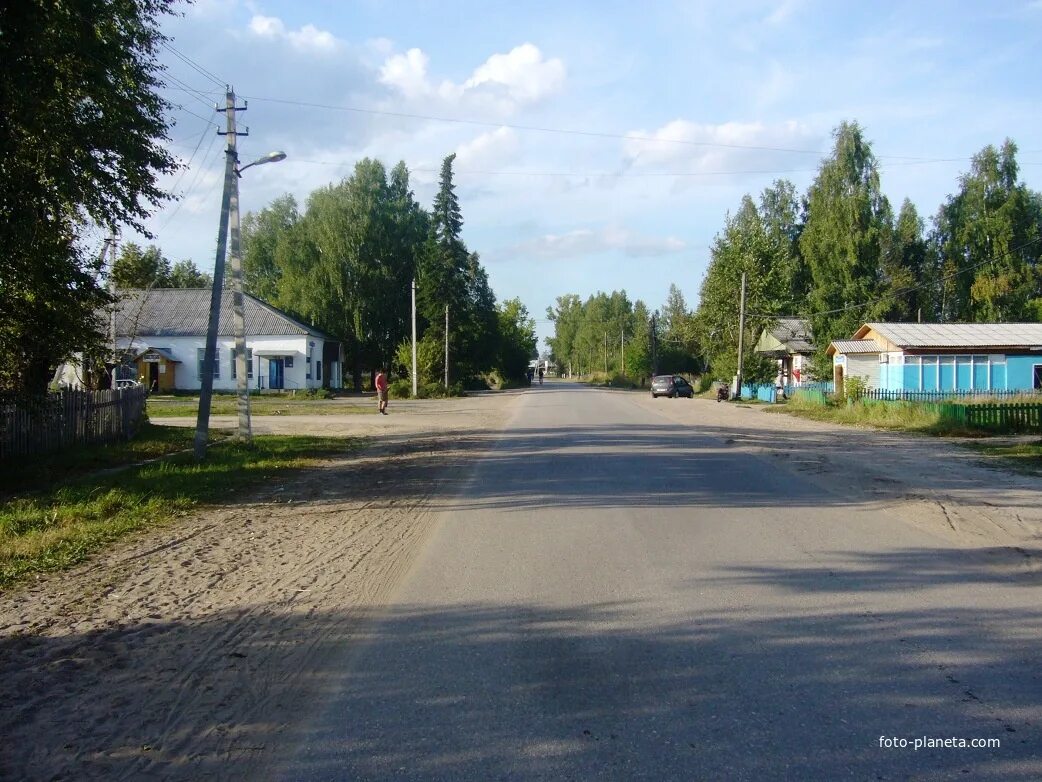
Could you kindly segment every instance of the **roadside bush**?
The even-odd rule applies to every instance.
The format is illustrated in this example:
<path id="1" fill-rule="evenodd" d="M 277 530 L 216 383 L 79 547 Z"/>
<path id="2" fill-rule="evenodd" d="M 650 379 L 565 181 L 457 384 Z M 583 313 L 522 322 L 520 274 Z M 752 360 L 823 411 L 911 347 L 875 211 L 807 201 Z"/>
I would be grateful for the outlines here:
<path id="1" fill-rule="evenodd" d="M 398 379 L 389 383 L 388 390 L 389 398 L 396 399 L 406 399 L 411 398 L 412 392 L 412 385 L 410 379 Z"/>
<path id="2" fill-rule="evenodd" d="M 712 389 L 714 382 L 713 377 L 708 374 L 702 374 L 698 379 L 696 388 L 698 394 L 704 394 Z"/>
<path id="3" fill-rule="evenodd" d="M 868 388 L 867 382 L 864 378 L 857 376 L 851 376 L 844 381 L 844 397 L 847 403 L 851 404 L 861 400 Z"/>
<path id="4" fill-rule="evenodd" d="M 640 388 L 639 383 L 631 377 L 617 373 L 592 372 L 584 381 L 589 385 L 601 387 L 606 387 L 632 389 Z"/>
<path id="5" fill-rule="evenodd" d="M 465 395 L 462 385 L 458 383 L 450 385 L 447 390 L 442 383 L 428 383 L 421 385 L 418 389 L 418 397 L 422 399 L 431 399 L 453 397 L 461 397 Z"/>

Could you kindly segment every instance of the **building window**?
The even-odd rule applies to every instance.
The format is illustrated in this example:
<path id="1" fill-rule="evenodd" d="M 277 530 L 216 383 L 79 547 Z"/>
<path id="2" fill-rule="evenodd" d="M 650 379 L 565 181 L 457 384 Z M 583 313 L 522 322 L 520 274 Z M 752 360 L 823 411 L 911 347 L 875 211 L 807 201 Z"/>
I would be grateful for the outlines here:
<path id="1" fill-rule="evenodd" d="M 203 368 L 205 352 L 205 348 L 197 348 L 197 375 L 201 382 L 203 376 Z M 220 370 L 219 351 L 215 351 L 214 357 L 213 374 L 213 378 L 218 379 L 220 378 Z"/>
<path id="2" fill-rule="evenodd" d="M 284 368 L 293 368 L 294 362 L 293 356 L 289 355 L 284 357 Z"/>
<path id="3" fill-rule="evenodd" d="M 317 360 L 316 363 L 316 379 L 321 382 L 322 379 L 322 360 Z"/>
<path id="4" fill-rule="evenodd" d="M 247 379 L 253 379 L 254 374 L 253 363 L 253 352 L 252 348 L 246 348 Z M 230 349 L 231 373 L 231 379 L 237 379 L 237 370 L 236 351 L 235 347 Z"/>
<path id="5" fill-rule="evenodd" d="M 1033 388 L 1036 390 L 1042 390 L 1042 365 L 1033 365 Z"/>

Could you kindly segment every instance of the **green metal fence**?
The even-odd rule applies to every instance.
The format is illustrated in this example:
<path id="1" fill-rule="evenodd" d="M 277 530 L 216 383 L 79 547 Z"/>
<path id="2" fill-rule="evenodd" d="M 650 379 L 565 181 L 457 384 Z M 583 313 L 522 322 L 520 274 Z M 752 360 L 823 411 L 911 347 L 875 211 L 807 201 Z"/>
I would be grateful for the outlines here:
<path id="1" fill-rule="evenodd" d="M 1018 433 L 1042 433 L 1042 403 L 967 404 L 951 403 L 927 403 L 926 407 L 937 412 L 944 422 L 961 427 L 999 432 Z"/>

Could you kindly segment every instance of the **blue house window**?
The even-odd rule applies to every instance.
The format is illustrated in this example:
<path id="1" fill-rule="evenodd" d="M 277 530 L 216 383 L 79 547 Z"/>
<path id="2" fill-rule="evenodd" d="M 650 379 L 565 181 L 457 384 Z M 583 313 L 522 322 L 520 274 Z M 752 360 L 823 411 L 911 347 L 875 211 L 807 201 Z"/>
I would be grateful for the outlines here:
<path id="1" fill-rule="evenodd" d="M 921 390 L 930 391 L 935 391 L 939 389 L 938 380 L 938 356 L 922 356 L 921 375 Z"/>

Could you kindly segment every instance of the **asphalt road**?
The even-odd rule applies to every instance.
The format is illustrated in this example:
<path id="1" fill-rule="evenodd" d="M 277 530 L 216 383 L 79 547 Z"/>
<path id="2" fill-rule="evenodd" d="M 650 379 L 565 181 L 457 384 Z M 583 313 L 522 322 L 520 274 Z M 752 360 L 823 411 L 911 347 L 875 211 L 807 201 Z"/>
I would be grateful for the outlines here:
<path id="1" fill-rule="evenodd" d="M 859 779 L 1042 779 L 1042 603 L 1038 579 L 998 574 L 980 552 L 960 547 L 891 515 L 847 500 L 840 485 L 832 493 L 729 442 L 722 427 L 678 422 L 674 406 L 696 403 L 585 389 L 561 383 L 531 389 L 490 454 L 476 464 L 457 496 L 442 499 L 434 532 L 387 605 L 364 625 L 361 642 L 345 650 L 342 668 L 327 684 L 328 698 L 302 717 L 269 778 L 289 780 L 376 779 Z M 999 747 L 913 747 L 921 739 L 998 739 Z"/>

